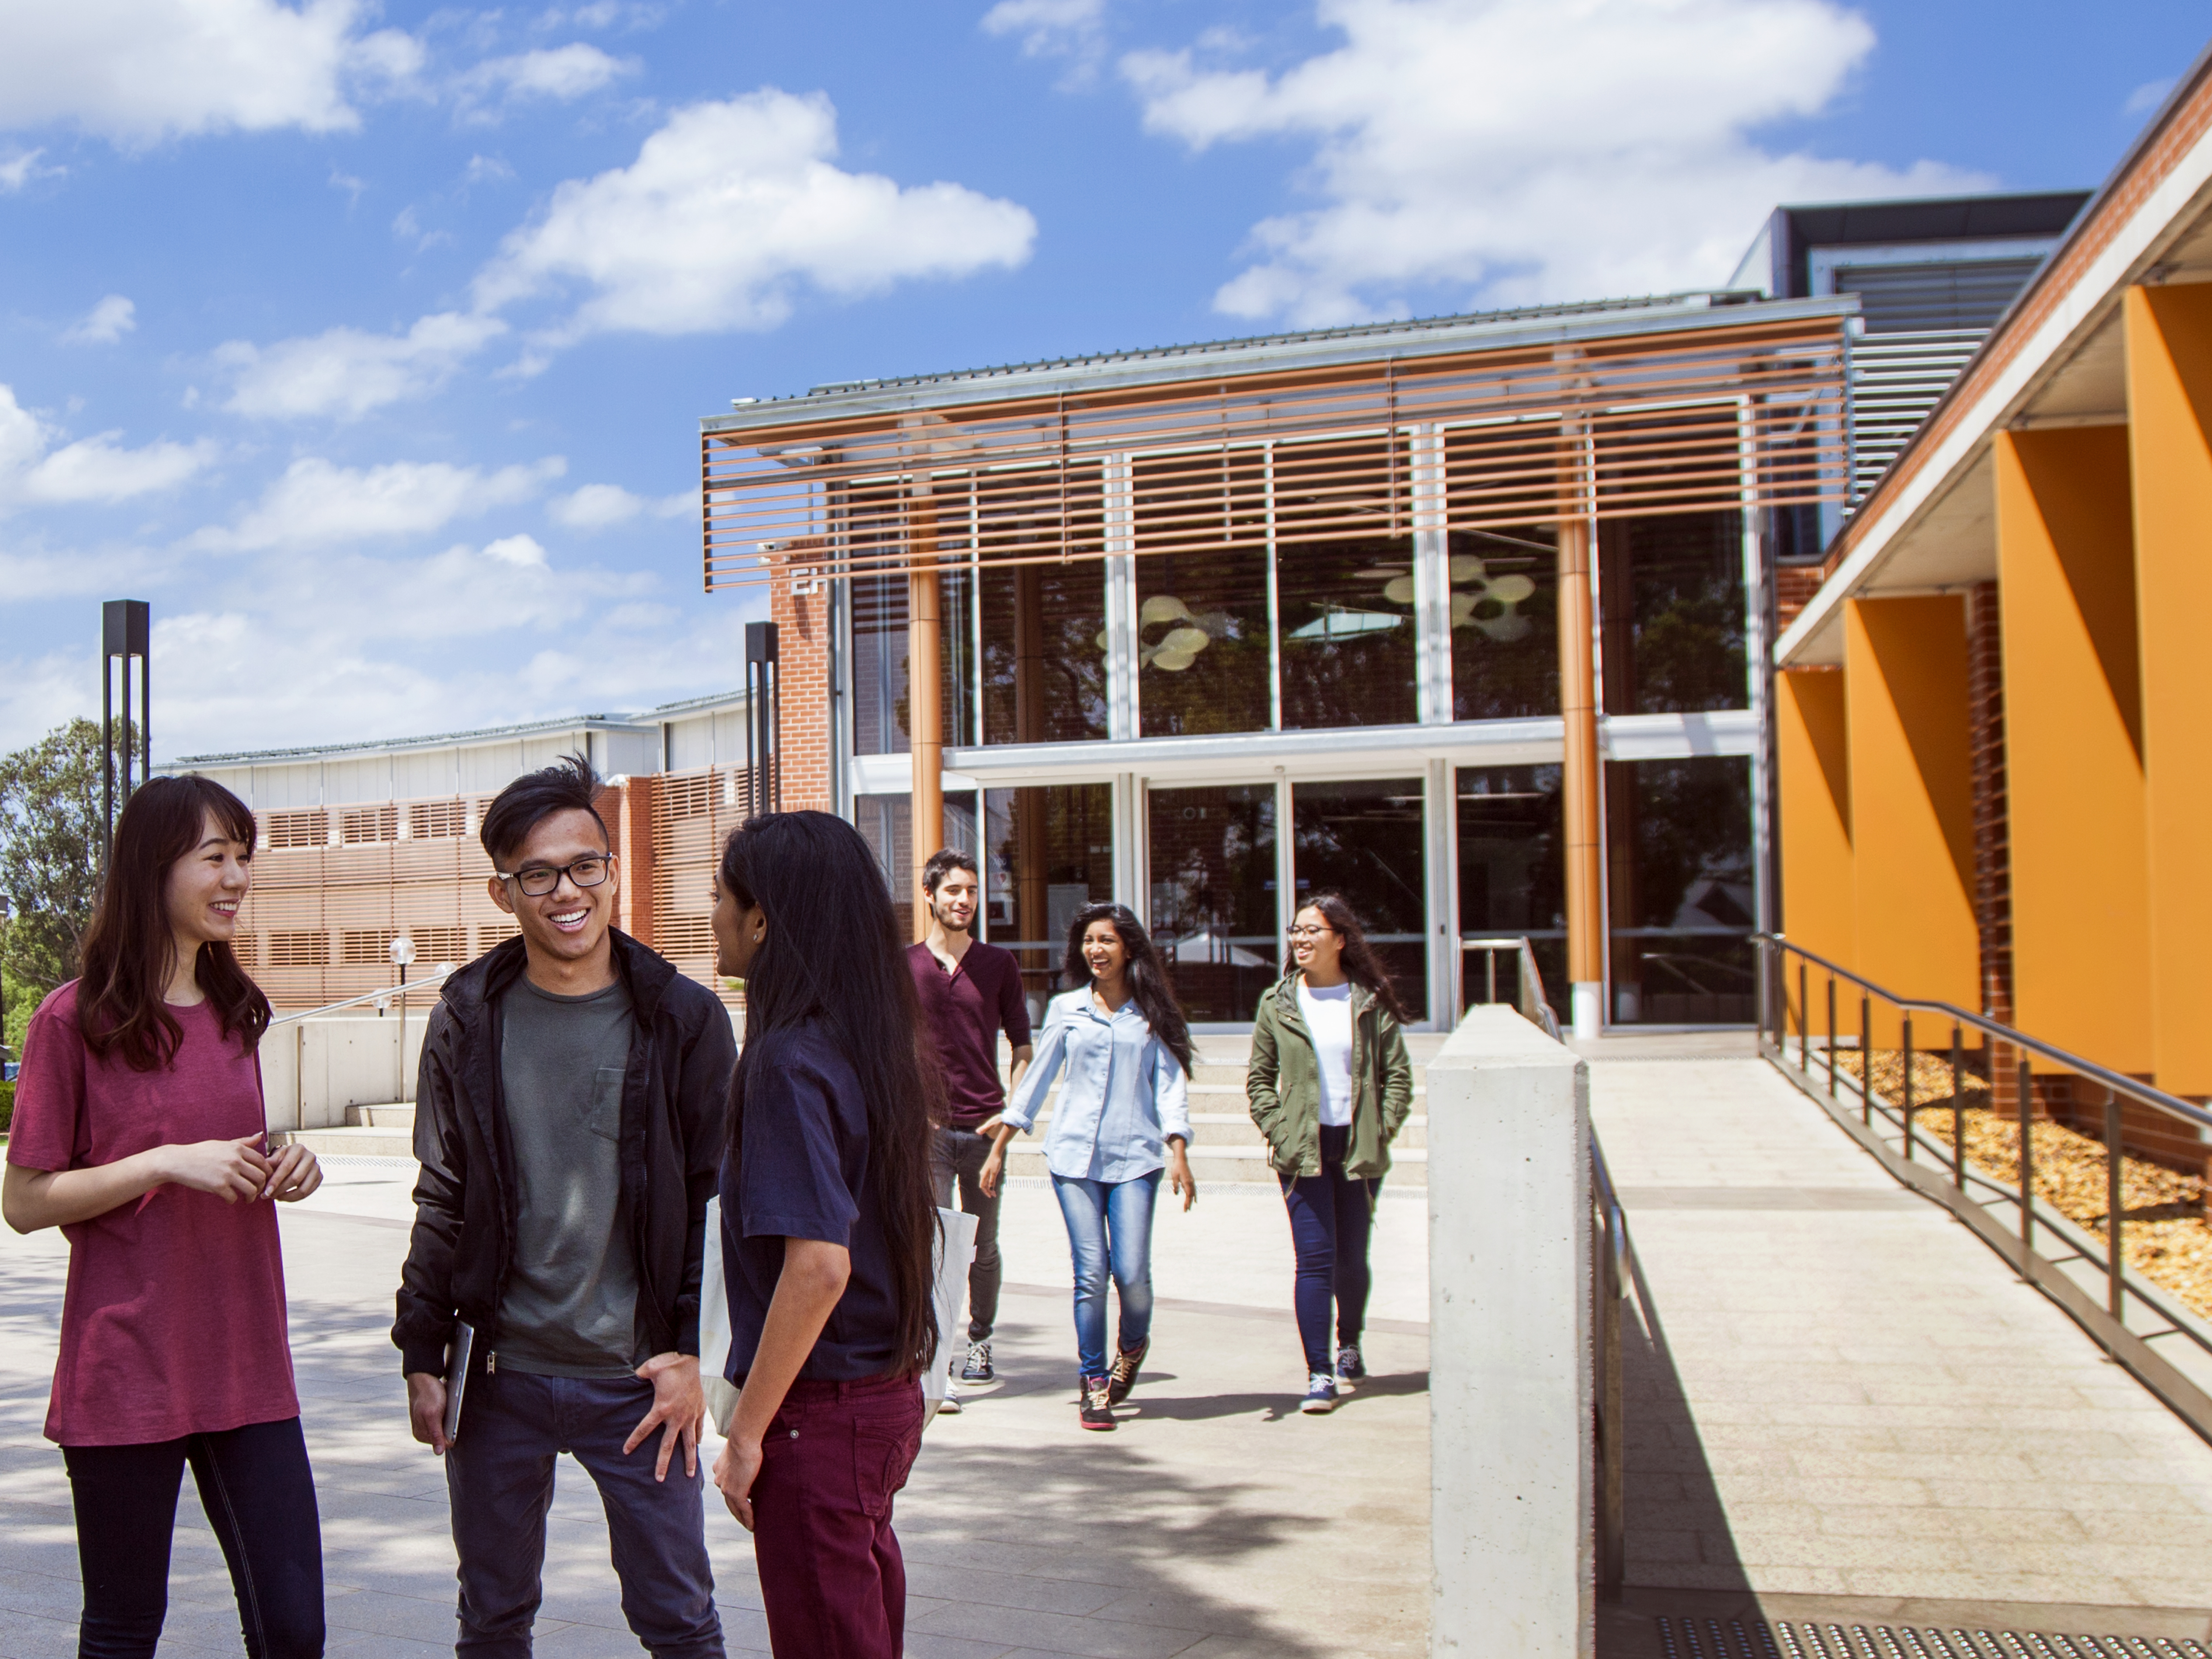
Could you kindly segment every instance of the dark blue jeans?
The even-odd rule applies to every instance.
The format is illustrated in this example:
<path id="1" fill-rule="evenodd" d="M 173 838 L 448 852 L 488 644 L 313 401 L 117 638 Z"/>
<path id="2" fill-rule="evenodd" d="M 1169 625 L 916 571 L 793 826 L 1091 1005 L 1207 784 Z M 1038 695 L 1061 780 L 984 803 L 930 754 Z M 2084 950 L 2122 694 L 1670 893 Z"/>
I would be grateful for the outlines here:
<path id="1" fill-rule="evenodd" d="M 1334 1302 L 1339 1344 L 1357 1346 L 1361 1339 L 1370 1281 L 1368 1255 L 1374 1208 L 1382 1182 L 1347 1178 L 1343 1167 L 1350 1134 L 1349 1127 L 1323 1126 L 1319 1128 L 1322 1173 L 1293 1180 L 1278 1172 L 1291 1225 L 1297 1267 L 1293 1301 L 1309 1372 L 1334 1373 L 1334 1352 L 1329 1344 L 1330 1316 Z"/>
<path id="2" fill-rule="evenodd" d="M 84 1604 L 79 1638 L 79 1659 L 146 1659 L 155 1653 L 165 1620 L 173 1535 L 182 1471 L 189 1462 L 207 1518 L 216 1536 L 234 1581 L 246 1652 L 252 1659 L 315 1659 L 325 1651 L 325 1620 L 320 1537 L 316 1496 L 300 1421 L 295 1418 L 160 1443 L 63 1449 L 76 1512 Z"/>
<path id="3" fill-rule="evenodd" d="M 556 1455 L 569 1451 L 592 1477 L 605 1509 L 624 1615 L 640 1643 L 658 1659 L 722 1659 L 725 1652 L 704 1534 L 703 1475 L 685 1476 L 679 1447 L 663 1483 L 654 1480 L 659 1432 L 625 1457 L 622 1445 L 652 1407 L 653 1388 L 641 1379 L 565 1379 L 502 1370 L 471 1380 L 457 1436 L 445 1459 L 459 1578 L 458 1654 L 490 1659 L 527 1659 L 542 1591 L 547 1513 L 553 1497 Z"/>

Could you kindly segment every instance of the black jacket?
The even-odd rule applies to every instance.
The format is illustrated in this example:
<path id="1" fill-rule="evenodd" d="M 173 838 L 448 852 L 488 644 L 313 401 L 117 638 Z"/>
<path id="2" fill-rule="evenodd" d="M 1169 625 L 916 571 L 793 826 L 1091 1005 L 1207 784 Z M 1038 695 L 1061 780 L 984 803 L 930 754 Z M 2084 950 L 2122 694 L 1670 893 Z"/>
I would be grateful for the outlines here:
<path id="1" fill-rule="evenodd" d="M 457 1316 L 475 1328 L 477 1363 L 497 1351 L 497 1317 L 512 1261 L 519 1198 L 501 1081 L 501 996 L 525 969 L 525 948 L 519 938 L 499 945 L 451 977 L 427 1029 L 419 1074 L 413 1148 L 422 1168 L 414 1194 L 417 1209 L 392 1334 L 405 1372 L 443 1373 Z M 635 1030 L 623 1084 L 620 1124 L 622 1191 L 629 1209 L 637 1273 L 636 1331 L 646 1352 L 697 1354 L 705 1211 L 717 1188 L 736 1048 L 730 1015 L 714 995 L 651 951 L 616 930 L 611 957 L 631 996 Z"/>

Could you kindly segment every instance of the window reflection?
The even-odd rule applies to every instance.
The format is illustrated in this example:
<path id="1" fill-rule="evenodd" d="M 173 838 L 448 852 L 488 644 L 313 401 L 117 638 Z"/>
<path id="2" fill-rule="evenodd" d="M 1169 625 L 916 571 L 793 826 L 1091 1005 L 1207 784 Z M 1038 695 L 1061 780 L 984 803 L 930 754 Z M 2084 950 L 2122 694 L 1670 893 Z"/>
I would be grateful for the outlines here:
<path id="1" fill-rule="evenodd" d="M 1557 606 L 1557 531 L 1548 525 L 1501 531 L 1454 531 L 1447 537 L 1455 720 L 1537 717 L 1559 713 Z"/>
<path id="2" fill-rule="evenodd" d="M 1300 903 L 1313 894 L 1334 891 L 1349 902 L 1412 1019 L 1427 1017 L 1427 971 L 1423 781 L 1416 778 L 1296 784 L 1293 788 L 1295 883 Z"/>
<path id="3" fill-rule="evenodd" d="M 1085 905 L 1112 897 L 1111 785 L 1099 783 L 986 791 L 984 837 L 988 851 L 981 936 L 1017 956 L 1033 1024 L 1042 1020 L 1046 1002 L 1056 990 L 1072 920 Z"/>
<path id="4" fill-rule="evenodd" d="M 1540 766 L 1457 769 L 1456 778 L 1460 903 L 1459 927 L 1462 938 L 1528 937 L 1548 1000 L 1563 1018 L 1567 998 L 1560 767 Z M 1484 952 L 1463 956 L 1465 1002 L 1486 1000 L 1491 981 Z M 1518 995 L 1518 957 L 1499 954 L 1495 966 L 1498 999 L 1511 1002 Z"/>
<path id="5" fill-rule="evenodd" d="M 1064 565 L 1030 565 L 983 571 L 981 584 L 983 743 L 993 744 L 1101 740 L 1108 735 L 1103 563 L 1089 560 Z"/>
<path id="6" fill-rule="evenodd" d="M 1601 525 L 1600 536 L 1602 660 L 1605 708 L 1610 714 L 1691 712 L 1747 707 L 1748 697 L 1741 519 L 1735 511 L 1620 520 Z"/>
<path id="7" fill-rule="evenodd" d="M 908 578 L 902 573 L 857 574 L 851 579 L 851 607 L 853 724 L 854 753 L 860 755 L 903 754 L 910 751 L 907 724 L 908 628 Z"/>
<path id="8" fill-rule="evenodd" d="M 1142 735 L 1162 736 L 1266 730 L 1273 723 L 1265 526 L 1265 466 L 1257 451 L 1142 459 L 1133 466 L 1133 503 L 1137 545 L 1139 696 Z"/>

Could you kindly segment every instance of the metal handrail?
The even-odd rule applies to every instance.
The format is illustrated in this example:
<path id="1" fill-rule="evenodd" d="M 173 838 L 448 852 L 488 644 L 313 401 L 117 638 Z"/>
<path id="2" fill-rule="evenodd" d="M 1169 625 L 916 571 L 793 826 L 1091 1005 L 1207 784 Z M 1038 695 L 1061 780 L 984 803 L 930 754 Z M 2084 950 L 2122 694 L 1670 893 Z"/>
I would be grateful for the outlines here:
<path id="1" fill-rule="evenodd" d="M 1519 990 L 1516 1006 L 1522 1013 L 1556 1041 L 1560 1038 L 1560 1030 L 1548 1001 L 1530 940 L 1525 936 L 1481 938 L 1463 936 L 1460 942 L 1462 961 L 1468 952 L 1479 950 L 1486 952 L 1486 1003 L 1497 1004 L 1496 968 L 1498 951 L 1516 951 L 1519 961 Z"/>
<path id="2" fill-rule="evenodd" d="M 348 1008 L 374 1002 L 380 1008 L 416 991 L 440 988 L 459 967 L 456 964 L 441 964 L 413 983 L 385 988 L 320 1007 L 271 1018 L 270 1028 L 337 1012 Z"/>
<path id="3" fill-rule="evenodd" d="M 1593 1349 L 1595 1396 L 1597 1589 L 1601 1601 L 1620 1601 L 1625 1579 L 1625 1463 L 1626 1436 L 1622 1355 L 1623 1306 L 1634 1280 L 1634 1256 L 1624 1212 L 1595 1132 L 1589 1140 L 1592 1179 L 1593 1273 Z"/>
<path id="4" fill-rule="evenodd" d="M 2178 1334 L 2212 1357 L 2212 1327 L 2125 1267 L 2122 1177 L 2125 1148 L 2121 1100 L 2130 1099 L 2196 1127 L 2212 1127 L 2211 1110 L 1943 1000 L 1902 996 L 1776 933 L 1755 933 L 1766 993 L 1759 1030 L 1761 1050 L 1903 1182 L 1950 1208 L 2080 1323 L 2087 1334 L 2211 1442 L 2212 1391 L 2167 1360 L 2127 1323 L 2130 1302 L 2165 1325 L 2150 1340 Z M 2035 1187 L 2033 1074 L 2030 1054 L 2103 1088 L 2106 1173 L 2106 1238 L 2101 1249 L 2087 1232 L 2037 1196 Z M 2019 1176 L 2011 1185 L 1968 1167 L 1963 1117 L 1963 1034 L 1970 1028 L 1987 1038 L 1994 1086 L 1997 1043 L 2016 1049 Z M 1943 1147 L 1915 1124 L 1913 1012 L 1931 1013 L 1949 1023 L 1954 1123 L 1948 1180 L 1931 1174 L 1916 1160 L 1916 1148 L 1925 1148 L 1941 1171 Z M 1872 1087 L 1872 1002 L 1877 999 L 1899 1010 L 1903 1083 L 1897 1107 L 1877 1098 Z M 1859 990 L 1858 1112 L 1851 1114 L 1840 1091 L 1836 1056 L 1841 1045 L 1836 997 L 1838 981 Z M 2055 1259 L 2037 1250 L 2038 1226 L 2060 1241 L 2069 1255 L 2101 1269 L 2106 1285 L 2101 1309 Z M 1825 1091 L 1815 1073 L 1808 967 L 1826 973 Z M 2018 1205 L 2016 1239 L 1967 1191 L 1970 1183 L 1997 1193 Z M 1790 957 L 1795 957 L 1797 1051 L 1793 1068 L 1790 1054 Z M 1894 1151 L 1874 1128 L 1876 1110 L 1901 1130 L 1901 1143 Z"/>

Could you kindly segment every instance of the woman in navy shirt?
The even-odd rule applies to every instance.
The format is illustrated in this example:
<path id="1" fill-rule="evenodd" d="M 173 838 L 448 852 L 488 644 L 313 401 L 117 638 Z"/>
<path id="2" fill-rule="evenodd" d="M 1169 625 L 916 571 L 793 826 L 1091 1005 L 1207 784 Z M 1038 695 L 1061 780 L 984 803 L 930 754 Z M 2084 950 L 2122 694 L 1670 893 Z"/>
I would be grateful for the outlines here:
<path id="1" fill-rule="evenodd" d="M 713 922 L 719 970 L 746 981 L 746 1038 L 732 1085 L 730 1145 L 720 1174 L 721 1237 L 732 1334 L 728 1378 L 743 1390 L 714 1479 L 735 1517 L 752 1532 L 772 1650 L 790 1659 L 894 1659 L 902 1650 L 906 1579 L 890 1512 L 918 1449 L 925 1408 L 918 1379 L 937 1346 L 931 1291 L 935 1224 L 929 1142 L 942 1085 L 919 1046 L 914 985 L 880 870 L 857 832 L 842 819 L 811 811 L 752 818 L 729 837 L 717 874 Z"/>
<path id="2" fill-rule="evenodd" d="M 1187 1024 L 1144 928 L 1126 906 L 1098 902 L 1081 909 L 1072 924 L 1062 980 L 1076 988 L 1052 999 L 1035 1059 L 1003 1116 L 979 1181 L 986 1195 L 995 1193 L 1012 1135 L 1032 1129 L 1046 1094 L 1064 1066 L 1068 1073 L 1047 1135 L 1046 1158 L 1070 1238 L 1075 1273 L 1074 1308 L 1081 1393 L 1079 1419 L 1085 1429 L 1109 1431 L 1116 1426 L 1111 1410 L 1132 1389 L 1148 1351 L 1152 1300 L 1149 1262 L 1154 1201 L 1164 1170 L 1187 1211 L 1196 1197 L 1186 1149 L 1190 1134 L 1186 1089 L 1192 1061 Z M 1121 1306 L 1116 1355 L 1109 1370 L 1105 1355 L 1106 1283 L 1110 1266 Z"/>

